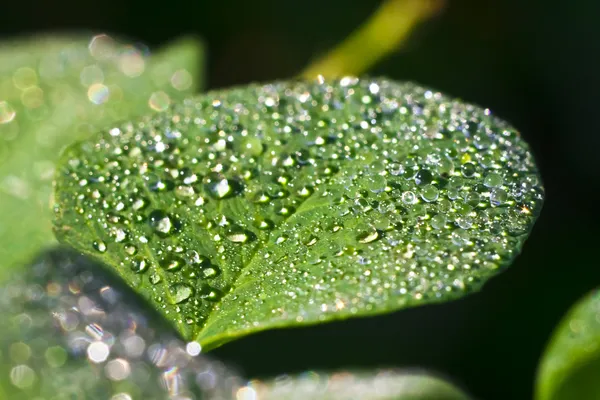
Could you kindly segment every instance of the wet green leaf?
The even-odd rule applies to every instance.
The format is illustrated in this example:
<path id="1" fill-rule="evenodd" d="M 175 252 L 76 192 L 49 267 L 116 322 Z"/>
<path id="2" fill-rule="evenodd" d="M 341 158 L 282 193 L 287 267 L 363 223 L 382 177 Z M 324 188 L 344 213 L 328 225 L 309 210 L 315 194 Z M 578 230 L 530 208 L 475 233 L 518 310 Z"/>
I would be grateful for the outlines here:
<path id="1" fill-rule="evenodd" d="M 238 399 L 242 400 L 258 398 L 262 400 L 302 400 L 306 399 L 319 400 L 463 400 L 470 399 L 467 395 L 450 383 L 440 378 L 428 374 L 412 372 L 388 370 L 382 370 L 375 373 L 341 371 L 330 375 L 310 371 L 294 377 L 282 376 L 270 381 L 252 381 L 246 386 L 239 389 L 236 394 Z"/>
<path id="2" fill-rule="evenodd" d="M 175 104 L 166 113 L 115 126 L 93 139 L 72 146 L 64 153 L 56 180 L 56 232 L 60 240 L 105 262 L 170 320 L 184 337 L 199 340 L 206 350 L 254 331 L 384 313 L 416 305 L 451 300 L 479 288 L 486 279 L 511 262 L 520 249 L 541 207 L 543 191 L 531 153 L 516 131 L 486 111 L 409 83 L 348 78 L 329 82 L 295 82 L 243 87 L 212 93 Z"/>
<path id="3" fill-rule="evenodd" d="M 128 119 L 167 106 L 170 101 L 196 89 L 200 83 L 198 77 L 201 73 L 201 49 L 197 39 L 183 39 L 153 56 L 149 57 L 145 48 L 120 43 L 105 35 L 98 35 L 91 39 L 83 36 L 73 37 L 39 37 L 0 43 L 0 234 L 2 267 L 11 266 L 24 261 L 36 252 L 54 241 L 51 226 L 51 183 L 60 150 L 65 146 L 119 120 Z"/>
<path id="4" fill-rule="evenodd" d="M 554 333 L 542 359 L 538 373 L 536 399 L 543 400 L 600 399 L 600 383 L 598 376 L 600 369 L 600 291 L 596 290 L 577 303 L 562 320 Z"/>

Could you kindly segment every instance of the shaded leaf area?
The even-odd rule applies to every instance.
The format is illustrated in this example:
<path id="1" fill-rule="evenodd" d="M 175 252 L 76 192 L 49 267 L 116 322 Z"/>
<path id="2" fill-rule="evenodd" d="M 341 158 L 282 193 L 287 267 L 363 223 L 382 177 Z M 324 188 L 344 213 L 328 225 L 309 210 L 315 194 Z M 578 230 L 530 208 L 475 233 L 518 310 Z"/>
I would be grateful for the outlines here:
<path id="1" fill-rule="evenodd" d="M 600 382 L 598 378 L 600 371 L 600 291 L 596 290 L 575 305 L 562 320 L 554 333 L 542 359 L 538 373 L 536 399 L 543 400 L 592 399 L 600 398 Z"/>
<path id="2" fill-rule="evenodd" d="M 331 374 L 327 374 L 310 371 L 298 376 L 281 376 L 271 381 L 250 381 L 248 385 L 237 389 L 237 400 L 249 400 L 253 399 L 268 400 L 302 400 L 306 399 L 321 400 L 469 400 L 468 396 L 452 384 L 440 378 L 427 374 L 409 371 L 395 370 L 382 370 L 373 372 L 360 372 L 342 371 Z"/>
<path id="3" fill-rule="evenodd" d="M 56 234 L 61 241 L 102 260 L 171 321 L 185 338 L 198 340 L 208 349 L 250 332 L 388 312 L 411 306 L 454 299 L 481 287 L 482 283 L 516 257 L 542 205 L 543 191 L 533 159 L 519 133 L 484 109 L 464 103 L 415 84 L 347 77 L 336 81 L 284 82 L 235 88 L 185 100 L 172 106 L 166 113 L 115 126 L 96 137 L 70 147 L 63 155 L 56 182 Z"/>
<path id="4" fill-rule="evenodd" d="M 168 49 L 153 56 L 143 47 L 120 43 L 106 35 L 89 37 L 81 36 L 36 37 L 0 43 L 0 233 L 2 267 L 11 266 L 25 261 L 43 247 L 52 243 L 50 193 L 55 164 L 62 148 L 116 121 L 147 113 L 166 109 L 171 101 L 197 88 L 200 83 L 201 51 L 199 43 L 191 38 L 181 40 Z"/>
<path id="5" fill-rule="evenodd" d="M 151 399 L 194 399 L 229 400 L 242 382 L 237 375 L 220 363 L 200 354 L 201 348 L 197 343 L 183 343 L 159 315 L 146 305 L 119 279 L 104 272 L 103 267 L 92 262 L 87 258 L 67 250 L 54 250 L 43 255 L 27 266 L 26 271 L 14 275 L 0 287 L 0 392 L 6 399 L 76 399 L 121 400 L 146 398 Z"/>

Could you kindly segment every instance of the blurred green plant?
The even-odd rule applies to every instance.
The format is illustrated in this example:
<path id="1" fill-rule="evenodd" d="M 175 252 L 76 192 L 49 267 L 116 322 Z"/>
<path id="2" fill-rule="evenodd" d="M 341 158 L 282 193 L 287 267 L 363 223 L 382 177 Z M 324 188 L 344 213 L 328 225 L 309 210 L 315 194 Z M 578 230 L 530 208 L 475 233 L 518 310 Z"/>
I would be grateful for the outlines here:
<path id="1" fill-rule="evenodd" d="M 0 44 L 0 205 L 0 256 L 2 263 L 1 274 L 29 259 L 42 249 L 55 243 L 51 230 L 51 186 L 56 159 L 64 146 L 115 122 L 164 108 L 173 100 L 202 88 L 202 48 L 199 40 L 188 38 L 180 40 L 150 58 L 145 48 L 121 43 L 106 35 L 98 35 L 90 39 L 84 36 L 51 36 L 20 39 Z"/>
<path id="2" fill-rule="evenodd" d="M 539 368 L 536 389 L 536 400 L 600 399 L 600 382 L 598 378 L 600 373 L 600 290 L 595 290 L 572 307 L 556 329 L 544 354 Z"/>

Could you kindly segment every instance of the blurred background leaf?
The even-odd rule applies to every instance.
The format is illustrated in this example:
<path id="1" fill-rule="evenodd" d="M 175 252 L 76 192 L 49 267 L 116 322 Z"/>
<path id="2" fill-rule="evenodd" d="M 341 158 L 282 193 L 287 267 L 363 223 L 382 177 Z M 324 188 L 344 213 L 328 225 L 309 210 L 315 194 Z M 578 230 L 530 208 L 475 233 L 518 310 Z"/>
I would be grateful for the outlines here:
<path id="1" fill-rule="evenodd" d="M 247 385 L 238 389 L 236 393 L 237 400 L 303 400 L 307 399 L 320 400 L 469 400 L 468 396 L 455 386 L 442 378 L 421 372 L 396 370 L 381 370 L 373 372 L 340 371 L 335 373 L 328 374 L 309 371 L 297 376 L 291 376 L 283 375 L 268 381 L 253 380 Z"/>
<path id="2" fill-rule="evenodd" d="M 556 329 L 541 361 L 537 379 L 537 387 L 536 400 L 599 399 L 600 393 L 600 290 L 595 290 L 577 303 L 567 314 Z"/>
<path id="3" fill-rule="evenodd" d="M 148 48 L 120 43 L 106 35 L 82 36 L 39 36 L 0 43 L 0 241 L 1 275 L 6 268 L 25 261 L 41 249 L 54 242 L 50 221 L 51 215 L 50 195 L 55 161 L 64 146 L 113 122 L 164 108 L 170 101 L 201 88 L 203 61 L 201 42 L 193 38 L 180 39 L 161 52 L 149 57 Z"/>

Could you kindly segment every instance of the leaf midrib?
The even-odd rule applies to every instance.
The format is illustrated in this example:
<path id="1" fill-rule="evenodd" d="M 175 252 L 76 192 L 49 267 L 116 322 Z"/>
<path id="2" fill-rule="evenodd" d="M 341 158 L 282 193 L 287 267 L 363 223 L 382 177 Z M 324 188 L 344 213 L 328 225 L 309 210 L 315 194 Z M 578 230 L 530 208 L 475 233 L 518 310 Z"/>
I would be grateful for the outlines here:
<path id="1" fill-rule="evenodd" d="M 215 303 L 206 316 L 205 323 L 198 329 L 193 331 L 193 338 L 197 339 L 206 328 L 214 323 L 214 320 L 210 321 L 215 314 L 215 309 L 224 302 L 227 297 L 235 295 L 238 288 L 254 281 L 254 279 L 252 279 L 239 283 L 240 279 L 245 277 L 243 272 L 251 267 L 257 259 L 257 254 L 270 243 L 271 237 L 271 232 L 276 230 L 274 229 L 267 233 L 267 239 L 256 245 L 255 249 L 251 257 L 242 265 L 236 278 L 231 286 L 233 289 L 223 296 L 220 301 Z M 280 228 L 286 223 L 288 223 L 299 216 L 309 211 L 328 206 L 328 203 L 322 203 L 310 208 L 305 208 L 305 207 L 309 200 L 319 193 L 319 186 L 310 195 L 303 199 L 303 201 L 293 214 L 281 220 L 277 227 Z M 328 180 L 330 181 L 343 173 L 344 169 L 340 168 L 338 172 L 330 176 Z"/>

